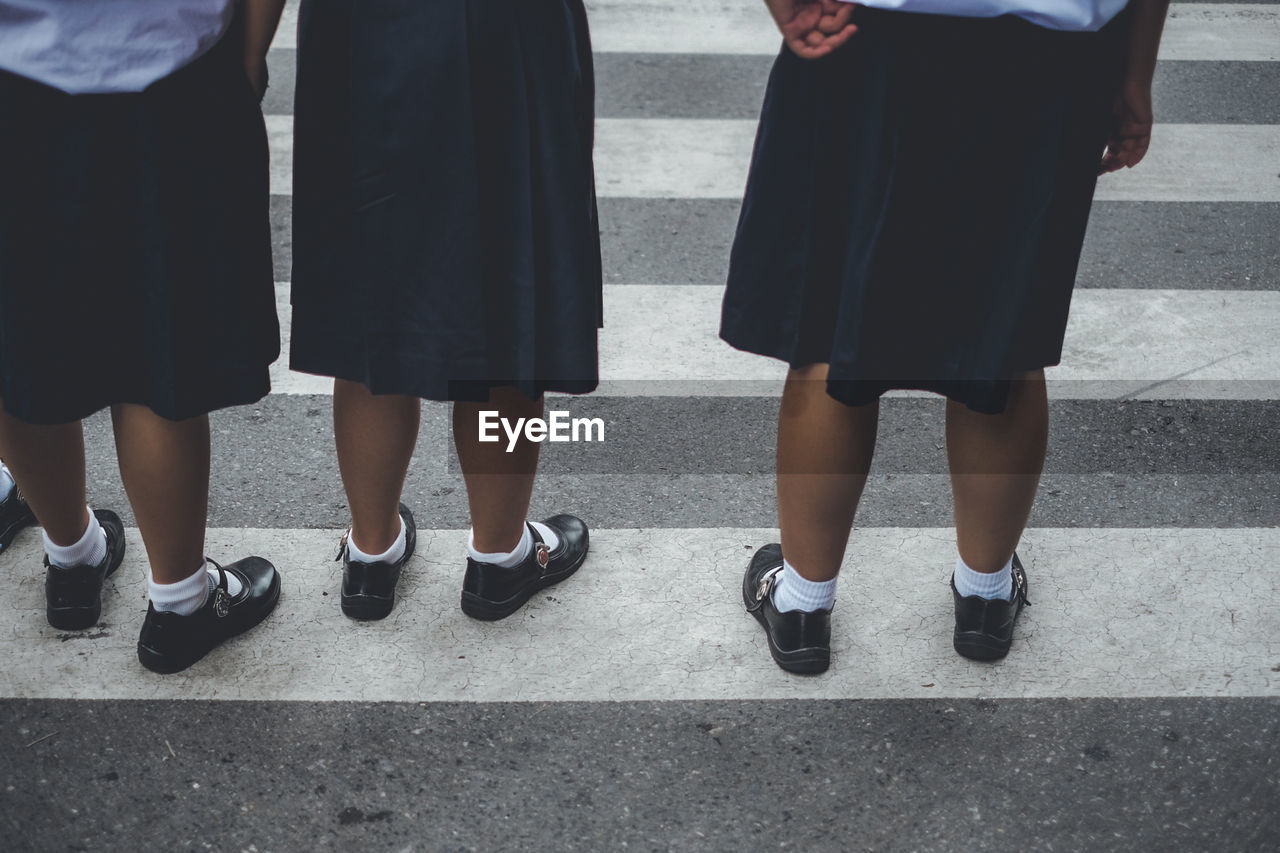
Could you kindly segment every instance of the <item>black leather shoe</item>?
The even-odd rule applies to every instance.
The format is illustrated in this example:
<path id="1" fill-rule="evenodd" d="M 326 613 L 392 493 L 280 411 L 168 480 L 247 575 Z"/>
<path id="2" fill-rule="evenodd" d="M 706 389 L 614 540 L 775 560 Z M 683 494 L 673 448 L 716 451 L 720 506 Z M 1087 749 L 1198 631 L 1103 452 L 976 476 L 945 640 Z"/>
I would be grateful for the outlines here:
<path id="1" fill-rule="evenodd" d="M 572 575 L 584 563 L 589 547 L 589 532 L 584 522 L 574 515 L 561 514 L 541 522 L 556 532 L 560 542 L 554 551 L 550 550 L 532 525 L 528 525 L 533 539 L 533 546 L 527 558 L 516 568 L 504 568 L 468 558 L 461 601 L 462 611 L 473 618 L 490 621 L 501 619 L 514 613 L 535 593 Z"/>
<path id="2" fill-rule="evenodd" d="M 746 608 L 765 629 L 771 655 L 779 667 L 791 672 L 801 674 L 818 674 L 827 670 L 830 663 L 830 610 L 778 612 L 772 601 L 772 591 L 783 569 L 783 557 L 780 544 L 773 543 L 762 546 L 750 560 L 743 581 L 743 598 Z"/>
<path id="3" fill-rule="evenodd" d="M 379 620 L 389 615 L 394 607 L 396 587 L 403 567 L 414 554 L 416 543 L 416 529 L 414 519 L 409 509 L 402 502 L 399 506 L 399 514 L 404 523 L 406 532 L 405 554 L 396 563 L 384 562 L 365 563 L 350 561 L 346 535 L 342 539 L 337 559 L 343 561 L 343 578 L 341 594 L 341 610 L 347 617 L 358 620 Z"/>
<path id="4" fill-rule="evenodd" d="M 10 491 L 9 495 L 0 503 L 0 552 L 8 548 L 18 533 L 24 528 L 35 524 L 36 520 L 19 488 L 15 485 Z"/>
<path id="5" fill-rule="evenodd" d="M 93 512 L 106 534 L 107 553 L 98 564 L 66 568 L 53 567 L 45 555 L 47 620 L 51 626 L 65 630 L 84 630 L 97 624 L 101 614 L 101 592 L 104 581 L 118 569 L 122 562 L 125 551 L 124 529 L 120 517 L 112 511 L 99 509 Z"/>
<path id="6" fill-rule="evenodd" d="M 186 669 L 224 641 L 247 631 L 261 622 L 277 605 L 280 595 L 280 578 L 273 565 L 263 558 L 251 556 L 225 566 L 218 566 L 219 581 L 201 609 L 189 615 L 157 611 L 150 603 L 138 640 L 138 658 L 144 667 L 158 673 L 174 673 Z M 227 574 L 235 574 L 242 586 L 240 592 L 232 597 L 227 590 Z"/>
<path id="7" fill-rule="evenodd" d="M 1012 561 L 1013 591 L 1012 600 L 986 599 L 979 596 L 961 596 L 956 589 L 953 576 L 951 583 L 955 608 L 954 648 L 961 655 L 972 660 L 993 661 L 1004 658 L 1010 649 L 1014 625 L 1024 605 L 1028 606 L 1026 573 L 1015 552 Z"/>

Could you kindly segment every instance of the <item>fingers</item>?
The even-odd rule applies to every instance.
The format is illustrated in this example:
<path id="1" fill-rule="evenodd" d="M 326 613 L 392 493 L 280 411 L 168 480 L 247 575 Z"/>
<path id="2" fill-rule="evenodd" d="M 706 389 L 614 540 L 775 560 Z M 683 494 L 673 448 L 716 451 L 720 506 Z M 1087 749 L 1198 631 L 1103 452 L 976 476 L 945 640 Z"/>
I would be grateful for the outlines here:
<path id="1" fill-rule="evenodd" d="M 826 47 L 830 48 L 828 52 L 836 50 L 843 45 L 858 31 L 855 25 L 849 24 L 839 31 L 827 37 Z"/>
<path id="2" fill-rule="evenodd" d="M 838 34 L 845 30 L 852 18 L 854 10 L 854 4 L 832 0 L 822 0 L 822 14 L 818 25 L 820 30 L 827 35 L 833 35 Z"/>
<path id="3" fill-rule="evenodd" d="M 1151 131 L 1149 125 L 1136 128 L 1122 127 L 1109 139 L 1106 151 L 1099 165 L 1099 175 L 1117 171 L 1122 168 L 1132 168 L 1142 161 L 1149 148 Z"/>
<path id="4" fill-rule="evenodd" d="M 823 35 L 812 31 L 803 37 L 789 37 L 785 39 L 786 45 L 801 58 L 810 60 L 820 58 L 828 55 L 846 43 L 857 31 L 856 26 L 850 25 L 843 30 L 833 35 Z"/>
<path id="5" fill-rule="evenodd" d="M 846 43 L 857 32 L 857 27 L 850 23 L 854 10 L 853 4 L 831 0 L 819 0 L 801 9 L 783 29 L 785 41 L 789 48 L 800 57 L 806 59 L 816 59 L 828 55 Z"/>

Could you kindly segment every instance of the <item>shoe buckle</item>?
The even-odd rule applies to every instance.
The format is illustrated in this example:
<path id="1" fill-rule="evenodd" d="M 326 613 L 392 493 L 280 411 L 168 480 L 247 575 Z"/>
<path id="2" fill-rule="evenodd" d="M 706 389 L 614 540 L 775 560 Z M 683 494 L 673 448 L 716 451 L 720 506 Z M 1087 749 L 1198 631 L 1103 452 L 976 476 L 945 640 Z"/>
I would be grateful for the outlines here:
<path id="1" fill-rule="evenodd" d="M 535 545 L 536 559 L 539 566 L 544 569 L 548 566 L 550 550 L 546 544 L 538 541 Z"/>
<path id="2" fill-rule="evenodd" d="M 756 601 L 761 602 L 768 596 L 772 587 L 776 581 L 777 576 L 782 572 L 783 568 L 781 565 L 766 572 L 760 579 L 756 592 Z"/>
<path id="3" fill-rule="evenodd" d="M 1027 585 L 1024 571 L 1021 566 L 1015 566 L 1012 573 L 1016 589 L 1014 595 L 1021 598 L 1024 605 L 1030 606 L 1031 603 L 1027 596 Z"/>
<path id="4" fill-rule="evenodd" d="M 224 588 L 217 587 L 214 594 L 213 610 L 217 618 L 225 618 L 229 613 L 231 601 L 231 597 Z"/>
<path id="5" fill-rule="evenodd" d="M 349 530 L 342 534 L 340 538 L 338 551 L 334 559 L 336 561 L 340 561 L 346 551 L 350 532 Z"/>

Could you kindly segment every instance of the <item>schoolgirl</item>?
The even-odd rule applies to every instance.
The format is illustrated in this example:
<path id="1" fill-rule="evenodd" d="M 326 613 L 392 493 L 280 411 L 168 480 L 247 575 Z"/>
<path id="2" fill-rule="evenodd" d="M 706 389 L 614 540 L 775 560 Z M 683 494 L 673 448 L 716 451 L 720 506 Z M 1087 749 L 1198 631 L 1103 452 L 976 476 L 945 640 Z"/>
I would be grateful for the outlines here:
<path id="1" fill-rule="evenodd" d="M 26 498 L 44 530 L 48 622 L 59 629 L 85 629 L 99 621 L 103 581 L 120 567 L 125 551 L 124 525 L 113 511 L 87 509 L 82 418 L 110 406 L 121 475 L 147 550 L 149 603 L 137 650 L 142 665 L 159 672 L 181 671 L 221 642 L 264 619 L 278 601 L 280 579 L 270 562 L 252 556 L 221 567 L 204 556 L 209 463 L 208 411 L 258 400 L 269 391 L 268 368 L 280 349 L 269 246 L 267 141 L 258 104 L 265 79 L 265 56 L 283 0 L 178 0 L 162 3 L 128 0 L 107 4 L 0 0 L 0 451 Z"/>
<path id="2" fill-rule="evenodd" d="M 544 391 L 583 393 L 595 389 L 602 286 L 592 163 L 594 77 L 583 0 L 304 0 L 300 8 L 295 132 L 291 368 L 334 378 L 334 419 L 338 464 L 353 517 L 343 542 L 342 611 L 353 619 L 381 619 L 392 611 L 401 570 L 415 549 L 414 520 L 399 498 L 419 430 L 421 400 L 452 401 L 454 439 L 468 493 L 472 525 L 461 608 L 476 619 L 500 619 L 515 612 L 535 591 L 572 575 L 587 556 L 588 532 L 581 519 L 567 515 L 526 523 L 540 445 L 523 440 L 515 450 L 480 440 L 480 411 L 492 410 L 510 421 L 542 415 Z"/>
<path id="3" fill-rule="evenodd" d="M 959 555 L 953 576 L 954 648 L 969 659 L 995 660 L 1008 653 L 1014 622 L 1027 600 L 1027 575 L 1014 551 L 1031 509 L 1045 455 L 1049 417 L 1043 368 L 1060 360 L 1070 298 L 1096 178 L 1102 172 L 1136 164 L 1145 152 L 1151 129 L 1150 89 L 1166 0 L 1093 0 L 872 0 L 856 6 L 834 0 L 765 0 L 786 39 L 770 78 L 730 267 L 720 335 L 734 347 L 788 361 L 778 432 L 777 475 L 781 543 L 763 546 L 751 559 L 743 583 L 744 604 L 765 628 L 774 661 L 791 672 L 821 672 L 829 666 L 829 620 L 838 572 L 875 446 L 879 395 L 890 389 L 923 389 L 947 396 L 946 427 Z"/>

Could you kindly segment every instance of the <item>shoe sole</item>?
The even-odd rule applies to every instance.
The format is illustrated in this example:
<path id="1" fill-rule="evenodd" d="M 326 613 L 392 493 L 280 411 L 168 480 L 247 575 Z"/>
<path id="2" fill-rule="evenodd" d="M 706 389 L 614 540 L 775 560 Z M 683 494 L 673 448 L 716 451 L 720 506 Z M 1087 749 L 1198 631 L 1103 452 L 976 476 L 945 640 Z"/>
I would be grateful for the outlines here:
<path id="1" fill-rule="evenodd" d="M 345 617 L 358 621 L 375 621 L 385 619 L 394 609 L 395 598 L 385 599 L 362 595 L 350 596 L 342 595 L 341 600 L 341 611 Z"/>
<path id="2" fill-rule="evenodd" d="M 94 627 L 100 620 L 102 607 L 100 587 L 97 601 L 92 605 L 86 607 L 46 608 L 46 617 L 49 625 L 60 630 L 84 630 Z M 121 566 L 124 555 L 124 548 L 118 557 L 110 563 L 103 580 L 104 584 Z"/>
<path id="3" fill-rule="evenodd" d="M 172 674 L 183 671 L 198 662 L 220 645 L 245 633 L 258 625 L 273 612 L 280 600 L 280 584 L 276 583 L 267 604 L 257 616 L 239 630 L 223 638 L 191 659 L 175 659 L 170 656 L 166 656 L 140 644 L 138 646 L 138 659 L 142 666 L 158 674 Z"/>
<path id="4" fill-rule="evenodd" d="M 512 598 L 501 602 L 494 602 L 464 591 L 461 597 L 461 608 L 465 614 L 475 619 L 485 621 L 498 621 L 516 612 L 536 593 L 566 579 L 575 573 L 585 561 L 589 548 L 584 550 L 575 562 L 566 569 L 554 575 L 545 576 L 536 583 Z"/>
<path id="5" fill-rule="evenodd" d="M 1012 639 L 1004 641 L 979 632 L 958 632 L 954 632 L 953 645 L 956 652 L 967 659 L 987 662 L 1000 660 L 1007 656 L 1012 644 Z"/>
<path id="6" fill-rule="evenodd" d="M 764 630 L 771 656 L 779 667 L 789 672 L 802 675 L 816 675 L 828 671 L 830 664 L 830 649 L 811 647 L 788 651 L 783 651 L 775 646 L 768 623 L 761 609 L 748 610 Z M 744 605 L 750 608 L 754 602 L 748 601 L 744 589 Z"/>

